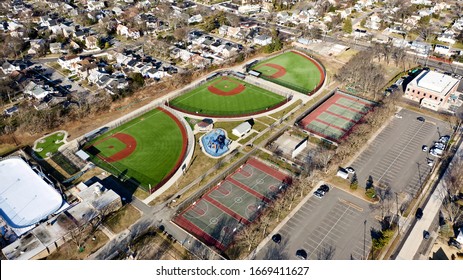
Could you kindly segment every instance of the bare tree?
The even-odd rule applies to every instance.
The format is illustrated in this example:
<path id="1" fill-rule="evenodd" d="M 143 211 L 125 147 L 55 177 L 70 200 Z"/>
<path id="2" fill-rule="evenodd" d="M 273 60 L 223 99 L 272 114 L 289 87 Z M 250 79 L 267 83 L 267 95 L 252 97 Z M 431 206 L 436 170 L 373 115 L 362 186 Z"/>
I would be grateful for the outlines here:
<path id="1" fill-rule="evenodd" d="M 442 188 L 440 188 L 436 195 L 442 200 L 444 212 L 446 213 L 450 221 L 453 222 L 457 221 L 462 214 L 461 206 L 459 205 L 455 195 L 459 192 L 463 192 L 463 160 L 456 155 L 453 160 L 447 169 L 442 181 Z"/>
<path id="2" fill-rule="evenodd" d="M 317 251 L 317 260 L 332 260 L 334 257 L 336 250 L 336 249 L 333 245 L 324 243 L 321 248 Z"/>
<path id="3" fill-rule="evenodd" d="M 318 150 L 318 154 L 316 158 L 316 161 L 319 167 L 323 170 L 325 174 L 328 172 L 329 164 L 334 155 L 334 151 L 330 150 L 329 149 L 322 146 L 320 146 Z"/>

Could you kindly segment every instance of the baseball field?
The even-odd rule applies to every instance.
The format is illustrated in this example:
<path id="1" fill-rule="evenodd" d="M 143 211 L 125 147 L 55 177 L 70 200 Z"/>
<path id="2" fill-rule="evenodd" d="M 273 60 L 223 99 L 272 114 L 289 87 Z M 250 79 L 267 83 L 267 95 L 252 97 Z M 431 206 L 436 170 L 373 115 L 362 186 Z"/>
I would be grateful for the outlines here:
<path id="1" fill-rule="evenodd" d="M 187 113 L 205 116 L 228 117 L 250 115 L 272 109 L 284 104 L 287 98 L 263 89 L 235 78 L 227 76 L 222 76 L 208 82 L 189 92 L 169 101 L 168 105 L 173 108 Z"/>
<path id="2" fill-rule="evenodd" d="M 252 69 L 261 73 L 261 77 L 265 79 L 305 94 L 312 94 L 323 84 L 325 77 L 325 72 L 322 66 L 314 59 L 307 55 L 297 51 L 290 51 L 274 57 L 260 62 L 253 66 Z"/>
<path id="3" fill-rule="evenodd" d="M 89 155 L 91 160 L 100 167 L 123 179 L 130 179 L 134 182 L 138 182 L 143 189 L 152 192 L 162 185 L 179 167 L 184 157 L 187 146 L 187 134 L 185 128 L 177 118 L 171 113 L 165 109 L 161 108 L 156 108 L 114 129 L 109 131 L 93 140 L 84 148 Z"/>

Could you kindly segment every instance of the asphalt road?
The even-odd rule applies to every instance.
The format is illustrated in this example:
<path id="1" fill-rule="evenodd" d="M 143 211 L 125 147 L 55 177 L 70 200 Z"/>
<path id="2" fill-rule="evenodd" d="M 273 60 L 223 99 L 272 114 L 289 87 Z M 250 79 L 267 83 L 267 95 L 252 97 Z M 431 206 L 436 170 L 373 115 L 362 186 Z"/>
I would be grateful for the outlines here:
<path id="1" fill-rule="evenodd" d="M 420 114 L 407 110 L 402 109 L 399 113 L 403 118 L 394 118 L 378 136 L 374 140 L 364 152 L 353 162 L 352 166 L 356 171 L 360 187 L 365 187 L 369 176 L 371 176 L 375 185 L 391 186 L 392 191 L 398 193 L 404 192 L 412 196 L 416 194 L 432 168 L 427 165 L 427 158 L 433 159 L 436 163 L 437 158 L 422 150 L 422 145 L 432 146 L 433 142 L 438 140 L 439 135 L 449 135 L 451 131 L 447 123 L 427 117 L 425 122 L 418 121 L 417 118 Z"/>
<path id="2" fill-rule="evenodd" d="M 255 259 L 264 260 L 280 259 L 291 260 L 297 259 L 295 254 L 297 250 L 304 249 L 308 255 L 308 259 L 316 260 L 321 259 L 349 260 L 350 259 L 363 259 L 365 254 L 369 253 L 371 246 L 371 228 L 379 229 L 380 225 L 373 217 L 370 213 L 369 204 L 345 192 L 335 188 L 331 188 L 331 190 L 321 199 L 314 196 L 310 197 L 307 201 L 298 211 L 279 231 L 282 237 L 281 243 L 277 244 L 270 240 L 257 254 Z"/>

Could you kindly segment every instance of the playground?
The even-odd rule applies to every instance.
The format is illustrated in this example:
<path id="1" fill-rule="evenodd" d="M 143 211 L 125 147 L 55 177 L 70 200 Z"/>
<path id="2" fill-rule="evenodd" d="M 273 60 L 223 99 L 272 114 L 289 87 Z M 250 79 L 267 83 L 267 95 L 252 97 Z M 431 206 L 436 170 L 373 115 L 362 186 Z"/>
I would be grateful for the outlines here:
<path id="1" fill-rule="evenodd" d="M 223 155 L 229 151 L 228 145 L 232 142 L 226 137 L 226 132 L 222 129 L 214 129 L 201 137 L 201 143 L 204 150 L 207 154 L 213 157 L 219 157 Z"/>
<path id="2" fill-rule="evenodd" d="M 342 138 L 347 136 L 349 131 L 373 108 L 374 102 L 338 91 L 324 102 L 299 121 L 299 125 L 304 129 L 321 137 L 338 143 Z"/>
<path id="3" fill-rule="evenodd" d="M 177 224 L 185 229 L 207 244 L 214 246 L 221 250 L 225 250 L 233 241 L 233 237 L 241 228 L 253 222 L 260 215 L 260 210 L 264 207 L 286 186 L 291 183 L 290 178 L 286 175 L 275 169 L 255 159 L 251 158 L 242 166 L 224 180 L 216 185 L 199 199 L 189 206 L 173 220 Z"/>
<path id="4" fill-rule="evenodd" d="M 276 94 L 240 80 L 229 76 L 220 76 L 168 102 L 168 106 L 175 109 L 189 114 L 212 117 L 234 117 L 245 116 L 267 111 L 282 105 L 287 101 L 286 97 Z"/>
<path id="5" fill-rule="evenodd" d="M 262 73 L 260 77 L 299 92 L 310 95 L 316 92 L 323 84 L 325 77 L 325 72 L 322 65 L 310 56 L 298 51 L 290 51 L 255 64 L 252 68 L 252 70 Z"/>
<path id="6" fill-rule="evenodd" d="M 55 154 L 62 145 L 65 144 L 65 140 L 67 136 L 67 132 L 65 131 L 57 131 L 57 132 L 50 134 L 35 141 L 33 150 L 39 157 L 43 159 L 48 158 Z"/>
<path id="7" fill-rule="evenodd" d="M 96 138 L 86 145 L 84 149 L 90 156 L 91 161 L 116 176 L 124 180 L 128 179 L 139 184 L 144 190 L 153 192 L 172 176 L 179 167 L 185 155 L 187 146 L 187 134 L 186 130 L 180 121 L 170 112 L 162 108 L 156 108 Z"/>

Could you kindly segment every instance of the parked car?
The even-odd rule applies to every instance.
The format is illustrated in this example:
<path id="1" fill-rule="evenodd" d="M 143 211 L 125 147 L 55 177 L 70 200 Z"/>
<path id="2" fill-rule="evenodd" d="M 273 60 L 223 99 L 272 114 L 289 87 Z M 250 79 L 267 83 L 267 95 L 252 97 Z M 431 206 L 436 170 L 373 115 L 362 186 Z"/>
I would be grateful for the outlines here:
<path id="1" fill-rule="evenodd" d="M 355 171 L 352 167 L 348 167 L 344 169 L 349 173 L 352 174 L 356 173 L 355 172 Z"/>
<path id="2" fill-rule="evenodd" d="M 273 235 L 272 237 L 272 241 L 273 241 L 278 244 L 281 242 L 281 235 L 277 233 L 278 234 Z"/>
<path id="3" fill-rule="evenodd" d="M 394 116 L 397 118 L 401 119 L 402 118 L 403 118 L 401 114 L 400 116 L 397 112 Z"/>
<path id="4" fill-rule="evenodd" d="M 423 122 L 425 122 L 425 118 L 420 116 L 421 117 L 417 117 L 417 120 Z"/>
<path id="5" fill-rule="evenodd" d="M 458 249 L 461 249 L 462 246 L 461 245 L 459 242 L 452 238 L 448 241 L 448 245 L 451 246 L 452 246 Z"/>
<path id="6" fill-rule="evenodd" d="M 319 197 L 317 198 L 322 198 L 325 194 L 326 193 L 322 191 L 318 189 L 318 191 L 317 189 L 314 193 L 314 196 Z"/>
<path id="7" fill-rule="evenodd" d="M 330 188 L 328 185 L 325 184 L 321 186 L 317 189 L 324 192 L 325 193 L 329 192 Z"/>
<path id="8" fill-rule="evenodd" d="M 306 251 L 304 249 L 300 249 L 296 251 L 296 257 L 300 258 L 298 259 L 306 260 L 308 255 Z"/>
<path id="9" fill-rule="evenodd" d="M 428 146 L 427 145 L 423 145 L 422 147 L 422 151 L 425 152 L 427 152 L 428 148 Z"/>
<path id="10" fill-rule="evenodd" d="M 434 160 L 430 159 L 427 159 L 427 165 L 431 167 L 434 165 Z"/>
<path id="11" fill-rule="evenodd" d="M 422 208 L 418 208 L 416 212 L 415 216 L 418 220 L 422 218 L 423 216 L 423 212 Z"/>
<path id="12" fill-rule="evenodd" d="M 429 239 L 430 237 L 430 233 L 428 231 L 424 230 L 423 233 L 423 238 L 425 239 Z"/>

